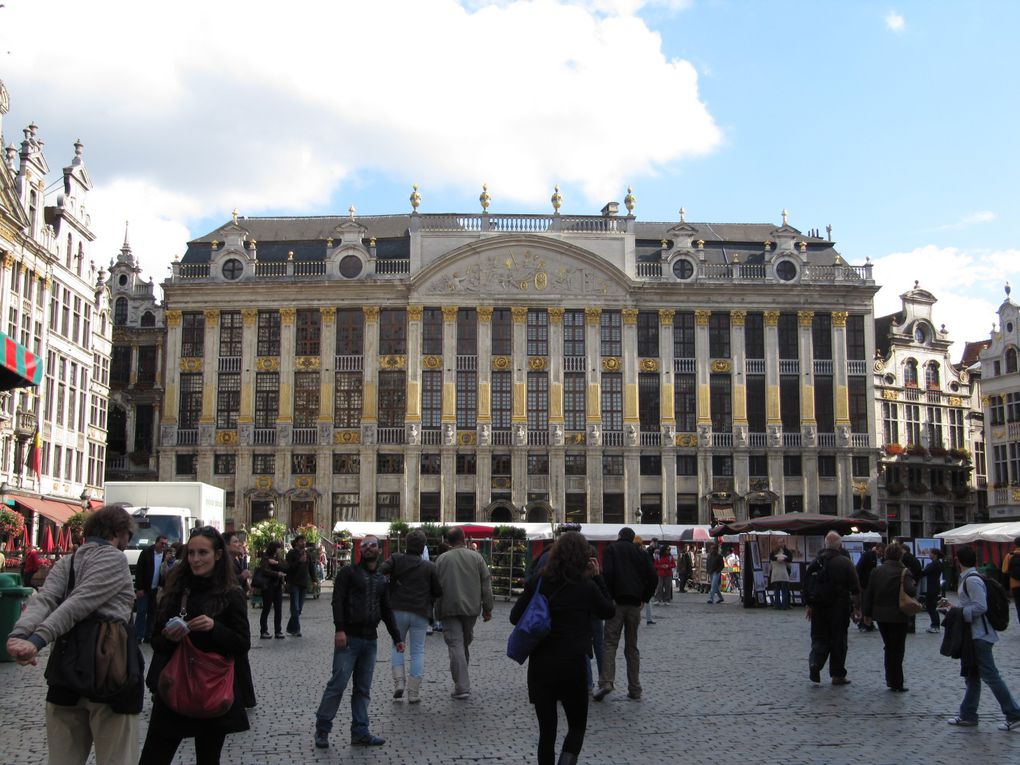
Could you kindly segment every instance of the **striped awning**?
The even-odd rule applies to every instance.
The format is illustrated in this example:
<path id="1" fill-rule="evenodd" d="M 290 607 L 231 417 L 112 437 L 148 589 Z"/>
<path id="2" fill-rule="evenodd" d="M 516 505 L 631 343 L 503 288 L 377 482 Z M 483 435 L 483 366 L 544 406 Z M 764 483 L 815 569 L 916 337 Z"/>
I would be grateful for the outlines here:
<path id="1" fill-rule="evenodd" d="M 42 382 L 43 370 L 41 360 L 37 356 L 2 332 L 0 332 L 0 390 L 6 390 L 33 385 L 38 385 Z"/>

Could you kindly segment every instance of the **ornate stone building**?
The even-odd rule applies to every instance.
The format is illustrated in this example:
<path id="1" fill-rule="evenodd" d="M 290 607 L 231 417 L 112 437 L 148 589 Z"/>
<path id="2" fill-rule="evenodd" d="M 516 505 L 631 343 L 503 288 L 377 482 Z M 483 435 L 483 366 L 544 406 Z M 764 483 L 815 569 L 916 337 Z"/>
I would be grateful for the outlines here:
<path id="1" fill-rule="evenodd" d="M 40 514 L 60 524 L 90 496 L 101 496 L 105 460 L 107 388 L 111 333 L 108 295 L 103 274 L 89 259 L 93 235 L 85 202 L 92 183 L 83 161 L 83 145 L 76 141 L 70 165 L 64 167 L 53 204 L 45 203 L 49 171 L 37 125 L 25 127 L 20 147 L 7 144 L 0 167 L 0 314 L 8 339 L 38 358 L 41 374 L 36 386 L 27 383 L 0 395 L 0 480 L 5 481 L 6 493 L 34 522 Z M 0 82 L 0 121 L 7 110 L 7 92 Z"/>
<path id="2" fill-rule="evenodd" d="M 111 263 L 109 284 L 113 319 L 113 342 L 110 367 L 110 397 L 106 473 L 106 480 L 158 480 L 156 449 L 160 414 L 163 401 L 163 370 L 165 331 L 162 305 L 156 301 L 153 281 L 144 281 L 125 232 L 125 240 L 118 257 Z"/>
<path id="3" fill-rule="evenodd" d="M 560 520 L 687 523 L 792 510 L 852 513 L 855 481 L 873 482 L 876 464 L 871 361 L 874 356 L 872 266 L 847 264 L 827 240 L 783 224 L 702 224 L 637 221 L 629 191 L 623 216 L 612 202 L 597 216 L 562 216 L 558 191 L 550 214 L 492 214 L 487 190 L 478 214 L 425 214 L 416 188 L 408 215 L 300 218 L 238 218 L 191 242 L 164 287 L 167 330 L 166 388 L 160 438 L 160 478 L 213 482 L 232 493 L 234 524 L 251 523 L 274 509 L 286 524 L 339 520 Z"/>
<path id="4" fill-rule="evenodd" d="M 984 486 L 978 486 L 976 464 L 984 465 L 983 423 L 980 406 L 980 374 L 974 374 L 963 364 L 954 364 L 950 357 L 951 340 L 944 325 L 937 326 L 933 319 L 934 295 L 916 285 L 901 295 L 902 311 L 876 319 L 876 357 L 873 368 L 876 397 L 875 415 L 882 441 L 882 468 L 877 515 L 890 522 L 890 536 L 925 537 L 976 520 L 983 501 Z M 870 498 L 864 495 L 866 510 Z"/>
<path id="5" fill-rule="evenodd" d="M 1018 365 L 1018 349 L 1020 345 L 1020 310 L 1010 296 L 1010 287 L 1006 285 L 1006 298 L 998 310 L 998 328 L 993 330 L 987 346 L 980 354 L 983 397 L 982 402 L 987 425 L 985 437 L 990 488 L 988 514 L 991 521 L 1020 520 L 1020 369 Z"/>

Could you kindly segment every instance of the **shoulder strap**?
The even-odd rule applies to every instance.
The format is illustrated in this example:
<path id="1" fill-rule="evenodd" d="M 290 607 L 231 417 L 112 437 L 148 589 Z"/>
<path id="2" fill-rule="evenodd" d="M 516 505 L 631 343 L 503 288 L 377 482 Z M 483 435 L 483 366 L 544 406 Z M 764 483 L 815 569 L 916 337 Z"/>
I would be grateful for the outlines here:
<path id="1" fill-rule="evenodd" d="M 73 590 L 75 583 L 74 555 L 72 554 L 71 560 L 69 566 L 69 571 L 65 590 L 64 599 L 66 600 Z"/>

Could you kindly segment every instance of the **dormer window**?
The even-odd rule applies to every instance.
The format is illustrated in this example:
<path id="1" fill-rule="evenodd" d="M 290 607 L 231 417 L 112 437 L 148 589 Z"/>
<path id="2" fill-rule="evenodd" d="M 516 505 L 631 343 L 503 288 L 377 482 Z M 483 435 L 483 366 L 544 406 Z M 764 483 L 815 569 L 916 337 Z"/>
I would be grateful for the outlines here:
<path id="1" fill-rule="evenodd" d="M 140 325 L 143 327 L 155 327 L 155 317 L 153 313 L 149 311 L 147 311 L 142 314 L 140 321 Z"/>
<path id="2" fill-rule="evenodd" d="M 235 281 L 241 278 L 244 271 L 244 267 L 241 261 L 235 258 L 232 258 L 223 263 L 221 270 L 224 278 L 231 281 Z"/>
<path id="3" fill-rule="evenodd" d="M 127 323 L 128 315 L 128 300 L 124 297 L 120 297 L 115 302 L 113 322 L 115 326 L 122 326 Z"/>
<path id="4" fill-rule="evenodd" d="M 928 363 L 925 368 L 926 388 L 930 390 L 936 390 L 940 389 L 940 371 L 938 363 L 933 361 Z"/>
<path id="5" fill-rule="evenodd" d="M 905 363 L 904 368 L 904 376 L 903 374 L 905 388 L 906 387 L 918 388 L 918 369 L 916 360 L 912 359 L 908 359 Z"/>
<path id="6" fill-rule="evenodd" d="M 1012 347 L 1006 349 L 1005 358 L 1005 370 L 1007 374 L 1017 372 L 1017 350 Z"/>
<path id="7" fill-rule="evenodd" d="M 923 345 L 927 343 L 928 339 L 928 335 L 925 327 L 921 324 L 916 324 L 914 330 L 914 339 L 916 343 Z"/>

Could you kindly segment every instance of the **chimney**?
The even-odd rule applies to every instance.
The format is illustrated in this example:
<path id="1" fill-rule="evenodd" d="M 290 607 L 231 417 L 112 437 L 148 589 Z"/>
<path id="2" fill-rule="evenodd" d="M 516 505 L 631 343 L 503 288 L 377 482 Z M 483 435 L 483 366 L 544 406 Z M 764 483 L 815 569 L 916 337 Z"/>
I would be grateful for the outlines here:
<path id="1" fill-rule="evenodd" d="M 603 217 L 613 217 L 618 215 L 619 207 L 619 202 L 609 202 L 602 208 L 601 213 Z"/>

